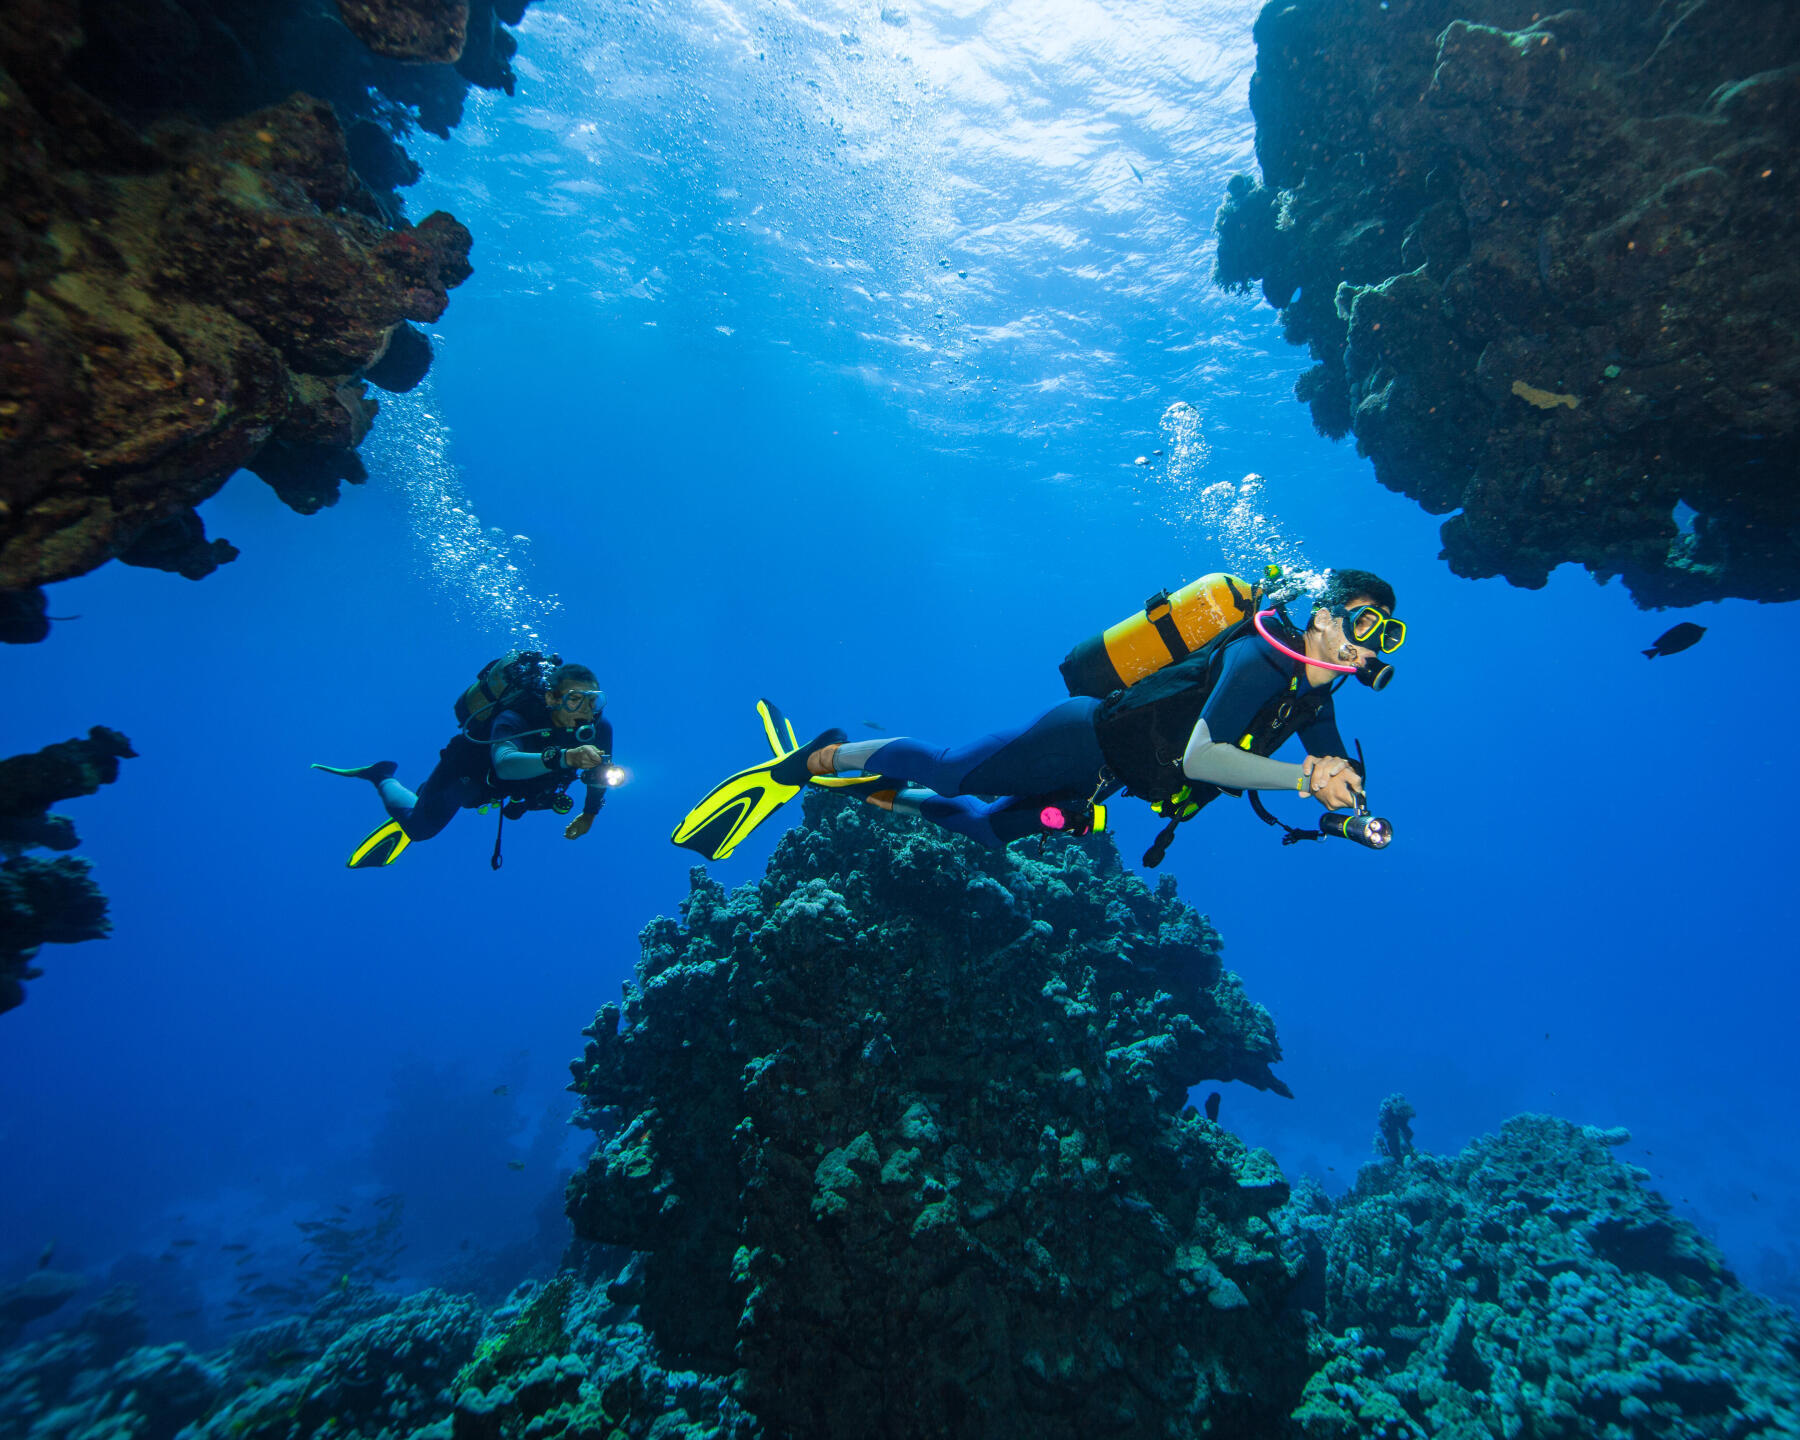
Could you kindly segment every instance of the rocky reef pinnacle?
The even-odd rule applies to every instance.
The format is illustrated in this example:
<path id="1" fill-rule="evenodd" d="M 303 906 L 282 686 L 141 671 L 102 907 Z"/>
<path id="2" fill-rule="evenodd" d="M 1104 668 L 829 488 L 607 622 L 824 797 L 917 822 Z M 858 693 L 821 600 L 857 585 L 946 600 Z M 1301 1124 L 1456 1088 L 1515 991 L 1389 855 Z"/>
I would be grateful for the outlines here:
<path id="1" fill-rule="evenodd" d="M 1458 574 L 1536 587 L 1567 561 L 1625 581 L 1640 606 L 1684 605 L 1731 596 L 1775 601 L 1800 597 L 1800 197 L 1793 157 L 1800 144 L 1800 11 L 1784 1 L 1604 0 L 1551 12 L 1525 0 L 1272 0 L 1258 17 L 1251 99 L 1262 180 L 1237 175 L 1219 212 L 1216 280 L 1234 290 L 1257 284 L 1281 314 L 1285 336 L 1318 361 L 1296 386 L 1323 435 L 1353 435 L 1382 483 L 1445 515 L 1443 555 Z"/>
<path id="2" fill-rule="evenodd" d="M 729 893 L 697 869 L 681 920 L 659 919 L 646 929 L 636 986 L 597 1017 L 575 1078 L 587 1121 L 606 1137 L 569 1195 L 577 1235 L 646 1252 L 620 1286 L 661 1344 L 706 1369 L 740 1372 L 739 1396 L 775 1433 L 1026 1436 L 1161 1433 L 1163 1425 L 1248 1437 L 1278 1430 L 1303 1372 L 1303 1333 L 1281 1303 L 1294 1277 L 1269 1217 L 1288 1195 L 1274 1162 L 1186 1104 L 1189 1085 L 1231 1079 L 1286 1093 L 1270 1067 L 1280 1056 L 1270 1019 L 1221 964 L 1218 935 L 1164 883 L 1154 892 L 1121 866 L 1110 839 L 993 854 L 934 830 L 809 793 L 807 826 L 783 838 L 762 882 Z"/>
<path id="3" fill-rule="evenodd" d="M 78 575 L 114 558 L 199 579 L 238 553 L 227 541 L 207 538 L 195 508 L 241 467 L 255 471 L 301 514 L 335 503 L 341 482 L 366 478 L 356 451 L 378 410 L 367 383 L 408 389 L 429 365 L 429 340 L 411 324 L 435 322 L 469 269 L 470 232 L 442 211 L 408 223 L 397 192 L 420 174 L 398 141 L 415 124 L 447 134 L 470 81 L 511 89 L 511 40 L 499 23 L 524 7 L 435 0 L 333 5 L 326 0 L 168 0 L 144 7 L 100 0 L 19 0 L 0 11 L 0 641 L 31 642 L 48 633 L 40 585 Z"/>
<path id="4" fill-rule="evenodd" d="M 38 848 L 67 852 L 79 843 L 72 821 L 48 811 L 56 802 L 90 794 L 118 779 L 120 759 L 136 756 L 126 736 L 96 725 L 85 739 L 74 739 L 0 761 L 0 883 L 0 1013 L 24 1003 L 24 983 L 42 975 L 32 963 L 44 943 L 70 943 L 104 937 L 110 931 L 106 899 L 90 878 L 88 862 L 64 855 L 50 861 L 25 853 Z"/>

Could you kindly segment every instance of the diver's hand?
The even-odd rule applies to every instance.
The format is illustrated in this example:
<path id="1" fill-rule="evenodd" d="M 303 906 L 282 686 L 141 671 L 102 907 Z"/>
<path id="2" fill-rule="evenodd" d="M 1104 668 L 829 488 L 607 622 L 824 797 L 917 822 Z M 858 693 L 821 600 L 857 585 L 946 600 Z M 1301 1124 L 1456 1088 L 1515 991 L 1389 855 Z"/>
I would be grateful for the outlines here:
<path id="1" fill-rule="evenodd" d="M 563 753 L 563 763 L 566 768 L 577 770 L 584 770 L 601 764 L 605 758 L 603 753 L 598 747 L 591 745 L 582 745 L 566 749 Z"/>
<path id="2" fill-rule="evenodd" d="M 1352 809 L 1363 792 L 1362 778 L 1348 760 L 1342 757 L 1327 756 L 1323 757 L 1309 757 L 1308 764 L 1311 776 L 1311 794 L 1328 810 Z"/>
<path id="3" fill-rule="evenodd" d="M 594 815 L 584 812 L 577 815 L 569 822 L 564 831 L 565 838 L 572 840 L 578 839 L 587 833 L 593 822 Z"/>

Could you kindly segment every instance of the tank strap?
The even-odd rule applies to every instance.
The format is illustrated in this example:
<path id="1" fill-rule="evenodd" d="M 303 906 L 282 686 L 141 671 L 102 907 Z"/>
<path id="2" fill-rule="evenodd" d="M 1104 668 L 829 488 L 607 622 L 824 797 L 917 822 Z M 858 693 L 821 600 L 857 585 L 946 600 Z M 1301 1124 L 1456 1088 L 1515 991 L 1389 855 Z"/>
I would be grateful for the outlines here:
<path id="1" fill-rule="evenodd" d="M 1169 593 L 1165 588 L 1148 598 L 1144 606 L 1144 613 L 1168 649 L 1173 662 L 1184 659 L 1193 652 L 1181 635 L 1173 617 Z"/>

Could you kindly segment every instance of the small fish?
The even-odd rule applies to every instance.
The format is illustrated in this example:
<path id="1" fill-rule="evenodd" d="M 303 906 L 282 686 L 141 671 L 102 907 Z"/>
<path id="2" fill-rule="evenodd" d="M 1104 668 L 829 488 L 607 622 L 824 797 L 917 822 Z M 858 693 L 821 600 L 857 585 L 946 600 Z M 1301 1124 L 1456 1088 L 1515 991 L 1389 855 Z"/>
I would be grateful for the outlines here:
<path id="1" fill-rule="evenodd" d="M 234 1261 L 234 1265 L 240 1267 L 248 1263 L 252 1263 L 254 1259 L 253 1255 L 248 1254 L 244 1254 Z"/>
<path id="2" fill-rule="evenodd" d="M 1134 164 L 1127 162 L 1130 169 L 1139 184 L 1144 184 L 1144 178 L 1141 172 Z"/>
<path id="3" fill-rule="evenodd" d="M 175 1263 L 179 1261 L 181 1257 L 172 1250 L 165 1252 L 157 1258 L 163 1263 Z"/>
<path id="4" fill-rule="evenodd" d="M 336 1204 L 333 1208 L 342 1214 L 347 1214 L 351 1213 L 351 1207 L 343 1204 Z"/>
<path id="5" fill-rule="evenodd" d="M 1706 632 L 1707 627 L 1690 622 L 1684 622 L 1671 628 L 1656 640 L 1652 647 L 1641 652 L 1648 658 L 1671 655 L 1686 650 L 1698 642 Z"/>
<path id="6" fill-rule="evenodd" d="M 508 1085 L 503 1084 L 493 1088 L 492 1094 L 496 1096 L 506 1096 L 510 1093 Z"/>
<path id="7" fill-rule="evenodd" d="M 526 1168 L 525 1162 L 516 1160 L 507 1161 L 509 1170 L 522 1171 Z"/>
<path id="8" fill-rule="evenodd" d="M 239 1278 L 244 1281 L 249 1281 L 261 1278 L 265 1272 L 257 1271 L 246 1271 Z"/>
<path id="9" fill-rule="evenodd" d="M 183 1319 L 188 1319 L 196 1317 L 202 1313 L 200 1307 L 196 1307 L 174 1312 L 174 1318 Z"/>
<path id="10" fill-rule="evenodd" d="M 245 1243 L 239 1242 L 225 1243 L 221 1247 L 222 1250 L 228 1252 L 242 1252 L 247 1251 L 250 1247 Z"/>
<path id="11" fill-rule="evenodd" d="M 1222 1098 L 1221 1093 L 1216 1091 L 1208 1094 L 1204 1103 L 1204 1112 L 1207 1119 L 1216 1122 L 1219 1115 Z"/>
<path id="12" fill-rule="evenodd" d="M 871 720 L 865 720 L 861 722 L 864 727 L 872 730 L 885 733 L 887 727 L 878 722 Z"/>
<path id="13" fill-rule="evenodd" d="M 198 1242 L 190 1238 L 179 1238 L 172 1242 L 173 1246 L 179 1248 L 186 1248 L 194 1245 Z"/>
<path id="14" fill-rule="evenodd" d="M 47 1268 L 50 1264 L 54 1254 L 57 1241 L 53 1238 L 45 1244 L 40 1253 L 36 1267 L 41 1270 Z"/>

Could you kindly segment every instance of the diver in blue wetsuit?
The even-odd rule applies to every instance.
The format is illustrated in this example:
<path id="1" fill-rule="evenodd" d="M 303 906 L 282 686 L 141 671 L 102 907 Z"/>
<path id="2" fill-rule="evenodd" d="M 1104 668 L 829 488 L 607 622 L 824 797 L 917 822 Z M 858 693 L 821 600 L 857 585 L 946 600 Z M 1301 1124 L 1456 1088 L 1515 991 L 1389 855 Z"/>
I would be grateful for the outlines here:
<path id="1" fill-rule="evenodd" d="M 313 766 L 331 773 L 370 781 L 377 790 L 390 819 L 364 840 L 350 856 L 350 868 L 371 868 L 391 863 L 412 842 L 434 838 L 462 810 L 500 802 L 508 819 L 541 808 L 564 814 L 574 807 L 566 791 L 579 778 L 585 785 L 584 807 L 564 828 L 566 839 L 585 836 L 621 773 L 612 767 L 613 726 L 600 712 L 605 702 L 593 670 L 577 663 L 546 669 L 548 682 L 542 692 L 522 691 L 477 728 L 478 739 L 466 726 L 443 747 L 437 764 L 416 793 L 396 780 L 397 764 L 387 760 L 356 768 Z"/>
<path id="2" fill-rule="evenodd" d="M 899 782 L 891 791 L 865 789 L 861 797 L 901 813 L 912 813 L 989 847 L 1046 832 L 1088 833 L 1095 806 L 1121 789 L 1151 801 L 1162 814 L 1185 820 L 1222 793 L 1290 790 L 1315 798 L 1328 810 L 1344 810 L 1359 802 L 1363 781 L 1337 729 L 1331 697 L 1349 672 L 1378 688 L 1392 672 L 1380 656 L 1398 645 L 1405 628 L 1393 618 L 1392 586 L 1367 571 L 1336 571 L 1302 631 L 1285 627 L 1267 636 L 1246 619 L 1182 660 L 1101 700 L 1081 695 L 1059 703 L 1020 729 L 997 732 L 967 744 L 945 748 L 905 737 L 808 746 L 807 773 L 819 777 L 861 772 Z M 1297 735 L 1308 751 L 1300 763 L 1276 761 L 1271 753 Z"/>

